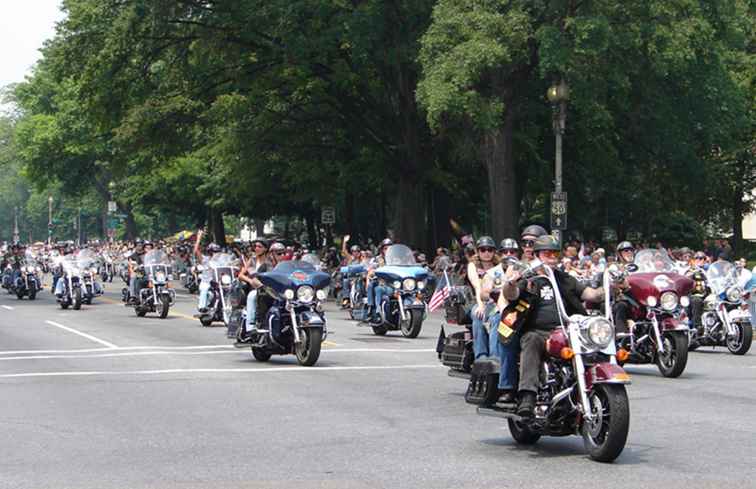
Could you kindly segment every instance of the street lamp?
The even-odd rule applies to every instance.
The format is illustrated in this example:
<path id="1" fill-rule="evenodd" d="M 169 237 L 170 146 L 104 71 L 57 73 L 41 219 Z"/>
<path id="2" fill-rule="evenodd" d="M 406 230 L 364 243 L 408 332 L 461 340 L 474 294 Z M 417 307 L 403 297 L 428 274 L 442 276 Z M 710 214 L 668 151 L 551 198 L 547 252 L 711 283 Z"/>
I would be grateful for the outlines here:
<path id="1" fill-rule="evenodd" d="M 555 136 L 555 186 L 551 201 L 551 222 L 552 234 L 562 243 L 561 231 L 567 229 L 567 196 L 563 189 L 563 182 L 562 139 L 565 131 L 566 113 L 566 106 L 570 94 L 569 87 L 563 78 L 549 88 L 546 96 L 552 105 L 553 113 L 552 123 Z"/>
<path id="2" fill-rule="evenodd" d="M 50 195 L 48 198 L 48 245 L 51 245 L 53 225 L 52 220 L 52 211 L 53 197 Z"/>
<path id="3" fill-rule="evenodd" d="M 19 235 L 18 220 L 18 206 L 14 207 L 14 225 L 13 240 L 14 244 L 18 244 L 20 239 Z"/>

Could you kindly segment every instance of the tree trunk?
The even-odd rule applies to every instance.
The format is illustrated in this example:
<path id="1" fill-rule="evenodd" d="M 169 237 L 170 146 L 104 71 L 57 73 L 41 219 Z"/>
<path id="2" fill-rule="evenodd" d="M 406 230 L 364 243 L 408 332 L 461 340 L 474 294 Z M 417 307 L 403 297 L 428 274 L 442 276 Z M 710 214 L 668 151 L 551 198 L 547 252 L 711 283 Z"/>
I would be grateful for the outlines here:
<path id="1" fill-rule="evenodd" d="M 345 228 L 346 234 L 356 235 L 356 231 L 354 228 L 354 195 L 351 191 L 347 190 L 345 197 Z"/>
<path id="2" fill-rule="evenodd" d="M 516 238 L 519 234 L 519 206 L 516 167 L 512 151 L 514 122 L 515 118 L 513 109 L 507 105 L 502 126 L 486 133 L 483 138 L 482 146 L 483 158 L 488 174 L 488 180 L 489 202 L 491 214 L 491 229 L 493 236 L 497 239 L 502 239 L 508 237 Z"/>
<path id="3" fill-rule="evenodd" d="M 138 230 L 134 216 L 130 205 L 124 209 L 126 213 L 126 240 L 132 240 L 136 239 L 138 234 Z"/>
<path id="4" fill-rule="evenodd" d="M 215 243 L 216 243 L 222 246 L 226 244 L 226 236 L 224 223 L 223 218 L 223 214 L 220 210 L 212 209 L 210 213 L 210 224 Z"/>
<path id="5" fill-rule="evenodd" d="M 738 253 L 743 254 L 743 229 L 742 225 L 744 217 L 744 204 L 741 192 L 736 192 L 733 199 L 732 215 L 733 221 L 733 233 L 732 244 L 734 253 Z M 730 258 L 733 259 L 739 258 L 737 255 Z"/>
<path id="6" fill-rule="evenodd" d="M 315 227 L 315 221 L 314 212 L 310 212 L 307 216 L 305 216 L 308 238 L 310 248 L 316 248 L 318 244 L 318 239 Z"/>
<path id="7" fill-rule="evenodd" d="M 264 232 L 265 220 L 263 219 L 256 218 L 255 217 L 254 222 L 256 233 L 257 238 L 261 238 L 263 237 L 265 233 Z"/>

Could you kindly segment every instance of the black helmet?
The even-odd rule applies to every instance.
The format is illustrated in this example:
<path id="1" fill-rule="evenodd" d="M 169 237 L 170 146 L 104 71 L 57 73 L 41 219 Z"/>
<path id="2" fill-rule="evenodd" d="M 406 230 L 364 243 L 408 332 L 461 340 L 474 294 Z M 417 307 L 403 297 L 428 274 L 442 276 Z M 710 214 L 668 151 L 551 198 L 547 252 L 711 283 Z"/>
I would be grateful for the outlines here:
<path id="1" fill-rule="evenodd" d="M 389 238 L 385 238 L 385 239 L 381 241 L 380 246 L 381 248 L 385 246 L 389 246 L 393 245 L 393 241 Z"/>
<path id="2" fill-rule="evenodd" d="M 621 252 L 625 250 L 634 250 L 634 248 L 631 242 L 627 241 L 623 241 L 617 245 L 617 252 Z"/>
<path id="3" fill-rule="evenodd" d="M 560 251 L 560 246 L 557 240 L 553 236 L 549 235 L 539 236 L 535 241 L 534 248 L 534 252 L 545 251 L 549 250 L 554 251 Z"/>
<path id="4" fill-rule="evenodd" d="M 350 251 L 353 252 L 357 252 L 361 251 L 361 249 L 359 245 L 354 245 L 350 247 Z"/>
<path id="5" fill-rule="evenodd" d="M 511 238 L 507 238 L 503 240 L 502 240 L 500 244 L 499 249 L 500 251 L 505 250 L 519 250 L 519 246 L 516 240 Z"/>
<path id="6" fill-rule="evenodd" d="M 216 253 L 221 251 L 221 246 L 215 243 L 210 243 L 207 247 L 207 251 L 209 252 Z"/>
<path id="7" fill-rule="evenodd" d="M 492 237 L 488 236 L 482 236 L 477 240 L 476 245 L 477 248 L 486 247 L 494 248 L 495 250 L 496 246 L 495 243 Z"/>
<path id="8" fill-rule="evenodd" d="M 529 225 L 522 230 L 521 237 L 529 235 L 537 238 L 548 235 L 547 231 L 543 227 L 539 225 Z"/>

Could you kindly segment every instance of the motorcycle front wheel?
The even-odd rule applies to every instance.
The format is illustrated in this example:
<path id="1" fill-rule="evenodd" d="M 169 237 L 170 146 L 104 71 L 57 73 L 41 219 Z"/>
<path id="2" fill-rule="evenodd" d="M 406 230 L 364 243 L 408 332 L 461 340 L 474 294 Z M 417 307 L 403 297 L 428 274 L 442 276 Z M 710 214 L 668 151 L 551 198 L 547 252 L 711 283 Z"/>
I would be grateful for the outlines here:
<path id="1" fill-rule="evenodd" d="M 323 330 L 319 328 L 305 328 L 300 330 L 300 343 L 295 346 L 295 353 L 299 364 L 303 366 L 313 366 L 318 360 L 321 350 Z"/>
<path id="2" fill-rule="evenodd" d="M 752 343 L 753 329 L 750 323 L 747 323 L 740 321 L 732 323 L 737 333 L 733 336 L 728 336 L 726 340 L 726 346 L 731 353 L 735 355 L 745 355 L 749 350 Z"/>
<path id="3" fill-rule="evenodd" d="M 629 430 L 629 402 L 625 386 L 620 384 L 596 384 L 589 396 L 593 418 L 589 420 L 585 420 L 582 427 L 582 434 L 585 447 L 591 459 L 601 462 L 612 462 L 619 456 L 625 446 Z"/>
<path id="4" fill-rule="evenodd" d="M 35 300 L 37 291 L 36 288 L 34 288 L 29 291 L 29 295 L 28 296 L 29 300 Z"/>
<path id="5" fill-rule="evenodd" d="M 164 294 L 160 299 L 158 306 L 158 311 L 160 319 L 164 319 L 167 317 L 170 307 L 170 297 L 168 294 Z"/>
<path id="6" fill-rule="evenodd" d="M 72 305 L 74 310 L 79 310 L 81 309 L 82 301 L 82 296 L 81 289 L 77 287 L 74 291 L 73 303 Z"/>
<path id="7" fill-rule="evenodd" d="M 662 336 L 664 349 L 664 353 L 657 353 L 656 363 L 659 370 L 664 377 L 673 378 L 679 377 L 682 373 L 687 365 L 689 341 L 687 333 L 667 333 Z"/>
<path id="8" fill-rule="evenodd" d="M 406 321 L 402 321 L 401 328 L 402 335 L 408 338 L 416 338 L 419 334 L 421 330 L 423 321 L 423 311 L 416 309 L 412 309 L 407 311 L 409 315 L 409 319 Z"/>

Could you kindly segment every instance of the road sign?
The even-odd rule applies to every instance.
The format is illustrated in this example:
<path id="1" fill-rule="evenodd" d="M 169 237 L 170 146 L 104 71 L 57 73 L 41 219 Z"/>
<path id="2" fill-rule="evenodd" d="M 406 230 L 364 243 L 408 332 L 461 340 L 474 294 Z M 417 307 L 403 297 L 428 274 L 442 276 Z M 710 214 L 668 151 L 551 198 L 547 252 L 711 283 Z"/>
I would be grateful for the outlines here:
<path id="1" fill-rule="evenodd" d="M 616 242 L 617 240 L 617 234 L 615 230 L 609 227 L 605 227 L 602 231 L 602 238 L 604 242 Z"/>
<path id="2" fill-rule="evenodd" d="M 561 248 L 562 245 L 562 231 L 558 229 L 552 229 L 551 234 L 557 241 L 559 244 Z"/>
<path id="3" fill-rule="evenodd" d="M 567 230 L 567 212 L 568 208 L 567 197 L 567 192 L 553 192 L 551 195 L 551 229 L 563 230 Z"/>
<path id="4" fill-rule="evenodd" d="M 327 224 L 331 225 L 335 224 L 335 207 L 323 207 L 321 214 L 321 221 L 323 224 Z"/>
<path id="5" fill-rule="evenodd" d="M 108 201 L 108 213 L 115 213 L 117 210 L 117 205 L 115 201 Z"/>
<path id="6" fill-rule="evenodd" d="M 641 240 L 642 236 L 640 232 L 634 231 L 628 231 L 626 234 L 626 239 L 634 244 L 637 244 Z"/>

